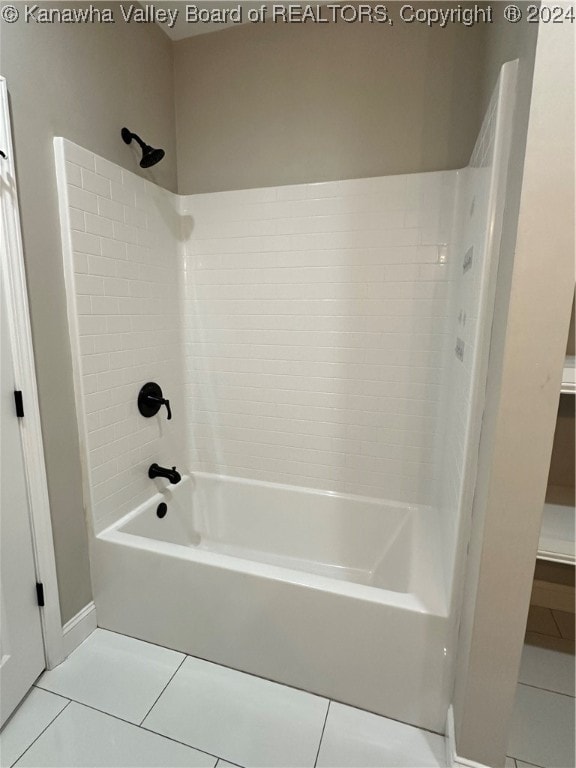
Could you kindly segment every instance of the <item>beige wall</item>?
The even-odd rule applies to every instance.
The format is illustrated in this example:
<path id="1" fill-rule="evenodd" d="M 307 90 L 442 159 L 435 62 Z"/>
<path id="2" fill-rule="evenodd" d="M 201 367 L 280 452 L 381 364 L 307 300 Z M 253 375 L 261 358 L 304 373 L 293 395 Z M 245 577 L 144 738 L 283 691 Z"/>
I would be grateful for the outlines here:
<path id="1" fill-rule="evenodd" d="M 443 29 L 397 23 L 391 27 L 374 24 L 269 24 L 247 25 L 175 43 L 175 76 L 178 152 L 178 187 L 181 194 L 459 168 L 467 165 L 480 125 L 481 109 L 483 26 L 468 28 L 455 24 Z M 397 13 L 399 4 L 393 3 L 392 10 Z"/>
<path id="2" fill-rule="evenodd" d="M 176 189 L 176 167 L 171 42 L 156 25 L 28 24 L 21 22 L 1 27 L 0 72 L 6 77 L 10 96 L 31 315 L 62 614 L 64 623 L 91 600 L 87 539 L 83 507 L 68 328 L 62 264 L 52 138 L 61 135 L 132 170 L 137 169 L 131 150 L 119 138 L 123 124 L 142 135 L 149 143 L 166 148 L 167 156 L 152 175 L 161 185 Z"/>
<path id="3" fill-rule="evenodd" d="M 492 39 L 489 49 L 494 57 L 520 55 L 519 103 L 508 185 L 508 205 L 505 215 L 487 387 L 487 400 L 480 448 L 463 608 L 460 626 L 454 706 L 457 751 L 460 756 L 487 765 L 503 765 L 527 617 L 556 416 L 573 289 L 574 215 L 574 109 L 573 40 L 569 26 L 542 24 L 539 31 L 531 109 L 530 102 L 535 28 L 524 26 L 523 38 L 511 25 L 508 47 L 505 33 Z M 530 119 L 526 145 L 526 121 L 529 112 Z"/>
<path id="4" fill-rule="evenodd" d="M 487 26 L 484 44 L 484 56 L 482 74 L 481 96 L 483 110 L 487 107 L 498 77 L 501 66 L 504 62 L 516 59 L 520 60 L 519 82 L 521 99 L 520 108 L 524 110 L 525 123 L 524 130 L 526 127 L 532 81 L 532 76 L 538 25 L 525 23 L 510 23 L 505 21 L 503 17 L 503 9 L 505 5 L 496 3 L 494 7 L 494 23 Z M 527 5 L 535 5 L 531 2 L 516 2 L 524 11 L 525 18 Z M 525 141 L 521 148 L 523 158 Z"/>

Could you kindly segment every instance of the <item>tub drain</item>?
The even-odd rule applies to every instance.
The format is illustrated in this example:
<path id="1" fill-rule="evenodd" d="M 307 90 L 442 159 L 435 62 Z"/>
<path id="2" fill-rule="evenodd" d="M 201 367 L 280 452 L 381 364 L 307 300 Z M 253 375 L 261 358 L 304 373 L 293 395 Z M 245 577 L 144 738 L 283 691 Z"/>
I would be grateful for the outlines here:
<path id="1" fill-rule="evenodd" d="M 167 504 L 163 502 L 158 505 L 156 512 L 158 518 L 163 518 L 166 516 L 167 512 Z"/>

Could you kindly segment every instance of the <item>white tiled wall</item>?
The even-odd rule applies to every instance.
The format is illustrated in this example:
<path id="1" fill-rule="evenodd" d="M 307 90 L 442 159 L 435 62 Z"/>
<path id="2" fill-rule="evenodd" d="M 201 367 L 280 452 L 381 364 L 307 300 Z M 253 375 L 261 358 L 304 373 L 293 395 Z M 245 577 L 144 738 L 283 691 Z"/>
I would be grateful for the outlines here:
<path id="1" fill-rule="evenodd" d="M 447 257 L 457 174 L 448 172 L 177 197 L 67 141 L 56 140 L 61 152 L 60 186 L 64 213 L 63 236 L 74 261 L 69 272 L 72 324 L 78 328 L 79 410 L 86 427 L 90 497 L 97 530 L 146 499 L 156 488 L 145 474 L 151 461 L 193 471 L 199 470 L 428 504 L 439 465 L 435 456 L 448 298 Z M 138 389 L 148 380 L 158 381 L 174 406 L 175 420 L 167 422 L 163 414 L 147 421 L 135 409 Z"/>
<path id="2" fill-rule="evenodd" d="M 77 329 L 78 378 L 76 382 L 79 417 L 84 421 L 90 498 L 95 526 L 98 530 L 141 503 L 155 491 L 155 484 L 147 476 L 148 465 L 155 461 L 164 465 L 180 464 L 184 458 L 183 345 L 181 335 L 181 306 L 182 264 L 178 249 L 180 231 L 176 196 L 67 141 L 55 139 L 56 148 L 64 250 L 71 261 L 67 274 L 70 324 Z M 147 420 L 139 414 L 136 404 L 140 386 L 149 381 L 157 381 L 172 404 L 174 420 L 167 422 L 163 408 L 160 415 Z"/>
<path id="3" fill-rule="evenodd" d="M 456 171 L 188 196 L 180 201 L 188 238 L 185 248 L 186 286 L 185 319 L 190 456 L 192 469 L 398 500 L 429 503 L 438 466 L 434 453 L 442 375 L 442 356 L 448 300 L 446 253 L 453 215 Z"/>
<path id="4" fill-rule="evenodd" d="M 446 543 L 446 582 L 451 583 L 459 535 L 466 534 L 462 527 L 469 524 L 475 479 L 475 471 L 484 397 L 485 376 L 497 266 L 497 242 L 495 253 L 490 238 L 491 232 L 497 229 L 497 216 L 492 209 L 495 204 L 495 179 L 503 169 L 495 164 L 500 80 L 487 110 L 469 167 L 460 172 L 450 268 L 450 295 L 449 328 L 445 358 L 446 387 L 440 409 L 439 454 L 442 460 L 437 501 L 444 527 L 443 538 Z M 513 93 L 506 102 L 506 109 L 512 109 Z M 501 150 L 500 166 L 506 166 L 506 158 Z M 497 140 L 501 143 L 505 140 L 501 135 Z"/>
<path id="5" fill-rule="evenodd" d="M 60 179 L 66 215 L 62 230 L 74 259 L 69 275 L 73 297 L 71 323 L 78 325 L 81 415 L 86 427 L 90 496 L 97 530 L 117 518 L 161 488 L 146 477 L 151 461 L 192 471 L 199 470 L 440 506 L 448 539 L 454 540 L 459 521 L 479 306 L 481 301 L 494 111 L 493 103 L 477 145 L 472 168 L 458 171 L 178 197 L 66 141 L 59 141 L 63 160 Z M 175 419 L 169 423 L 163 414 L 146 421 L 135 409 L 139 387 L 151 379 L 159 382 L 174 406 Z M 458 342 L 463 359 L 454 354 Z"/>

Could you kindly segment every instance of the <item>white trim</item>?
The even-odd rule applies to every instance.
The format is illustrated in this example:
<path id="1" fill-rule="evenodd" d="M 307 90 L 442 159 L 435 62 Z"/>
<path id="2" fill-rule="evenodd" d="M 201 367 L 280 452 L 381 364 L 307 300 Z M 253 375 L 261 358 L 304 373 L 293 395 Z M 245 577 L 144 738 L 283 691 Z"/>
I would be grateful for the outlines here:
<path id="1" fill-rule="evenodd" d="M 67 658 L 97 627 L 96 608 L 94 602 L 91 602 L 82 609 L 70 620 L 63 626 L 64 644 L 64 653 Z"/>
<path id="2" fill-rule="evenodd" d="M 448 768 L 489 768 L 483 764 L 458 756 L 456 749 L 455 732 L 453 706 L 450 704 L 447 715 L 445 744 L 446 748 L 446 760 Z"/>
<path id="3" fill-rule="evenodd" d="M 15 376 L 24 394 L 26 416 L 20 423 L 37 580 L 43 582 L 47 605 L 40 611 L 47 669 L 51 669 L 63 660 L 63 638 L 52 531 L 36 380 L 25 273 L 9 113 L 8 93 L 5 79 L 0 76 L 0 147 L 7 156 L 0 160 L 0 178 L 2 185 L 0 200 L 0 222 L 1 240 L 6 243 L 7 256 L 0 261 L 5 283 L 9 330 L 13 351 Z"/>

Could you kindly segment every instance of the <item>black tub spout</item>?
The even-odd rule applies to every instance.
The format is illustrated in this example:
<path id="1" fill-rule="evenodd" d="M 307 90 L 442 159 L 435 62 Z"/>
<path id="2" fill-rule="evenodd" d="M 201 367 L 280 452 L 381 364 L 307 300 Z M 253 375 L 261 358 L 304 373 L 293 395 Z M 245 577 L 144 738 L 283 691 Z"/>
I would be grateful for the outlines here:
<path id="1" fill-rule="evenodd" d="M 153 463 L 149 468 L 148 474 L 149 478 L 153 479 L 157 477 L 165 477 L 172 484 L 176 484 L 181 481 L 181 476 L 175 466 L 170 469 L 159 466 L 157 463 Z"/>

